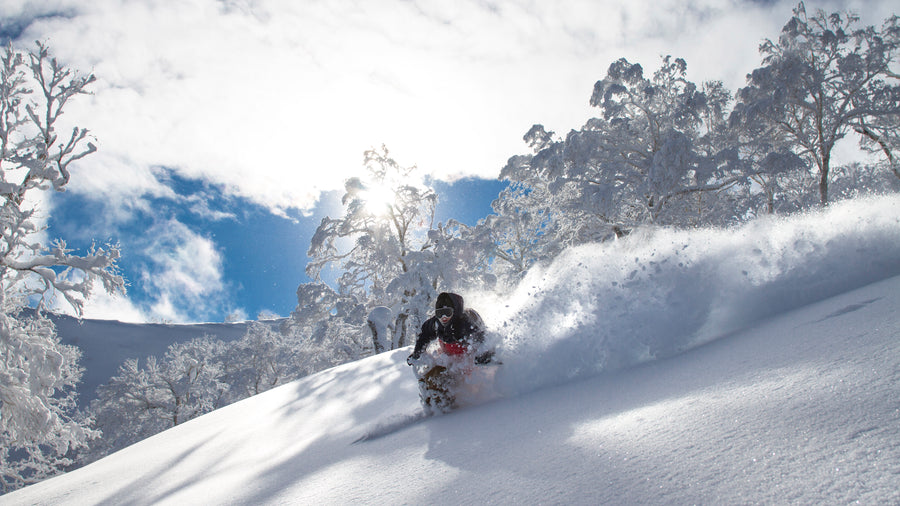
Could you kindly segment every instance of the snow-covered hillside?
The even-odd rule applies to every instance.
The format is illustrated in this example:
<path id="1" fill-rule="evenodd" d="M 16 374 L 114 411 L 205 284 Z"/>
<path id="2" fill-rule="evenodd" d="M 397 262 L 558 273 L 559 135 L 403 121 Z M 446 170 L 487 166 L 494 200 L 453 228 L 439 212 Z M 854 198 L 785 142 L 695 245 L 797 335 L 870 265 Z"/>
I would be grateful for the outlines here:
<path id="1" fill-rule="evenodd" d="M 789 219 L 761 221 L 733 231 L 660 232 L 639 241 L 572 250 L 554 264 L 534 273 L 505 301 L 475 295 L 468 298 L 497 333 L 504 364 L 496 379 L 503 398 L 414 424 L 378 438 L 354 444 L 359 437 L 418 410 L 416 383 L 404 360 L 409 350 L 399 350 L 325 371 L 200 417 L 75 471 L 1 497 L 3 504 L 158 504 L 535 503 L 720 503 L 888 504 L 900 502 L 900 280 L 900 198 L 886 198 L 833 206 L 827 212 Z"/>
<path id="2" fill-rule="evenodd" d="M 683 354 L 618 373 L 576 381 L 433 418 L 375 440 L 352 444 L 375 423 L 417 409 L 415 386 L 402 350 L 335 368 L 203 416 L 76 471 L 4 496 L 4 504 L 399 504 L 582 503 L 602 504 L 717 503 L 890 504 L 900 502 L 900 406 L 897 395 L 900 373 L 900 276 L 760 322 L 747 330 Z"/>
<path id="3" fill-rule="evenodd" d="M 79 384 L 79 405 L 86 408 L 96 396 L 96 388 L 110 379 L 127 359 L 137 358 L 142 360 L 150 356 L 162 357 L 170 345 L 209 335 L 225 341 L 239 340 L 247 331 L 249 322 L 227 323 L 180 324 L 163 324 L 159 323 L 137 324 L 103 320 L 77 319 L 70 316 L 52 315 L 52 319 L 57 328 L 57 333 L 63 343 L 76 346 L 82 351 L 81 365 L 85 371 Z M 277 328 L 283 320 L 271 320 L 264 322 Z"/>

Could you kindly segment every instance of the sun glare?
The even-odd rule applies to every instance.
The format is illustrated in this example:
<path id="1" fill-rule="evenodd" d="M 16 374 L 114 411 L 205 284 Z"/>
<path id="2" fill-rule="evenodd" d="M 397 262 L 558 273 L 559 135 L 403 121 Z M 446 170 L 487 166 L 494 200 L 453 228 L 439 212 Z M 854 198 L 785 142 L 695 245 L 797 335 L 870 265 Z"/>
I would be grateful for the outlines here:
<path id="1" fill-rule="evenodd" d="M 387 214 L 394 203 L 395 197 L 393 190 L 385 185 L 372 185 L 364 192 L 363 197 L 365 204 L 366 210 L 373 215 L 380 215 Z"/>

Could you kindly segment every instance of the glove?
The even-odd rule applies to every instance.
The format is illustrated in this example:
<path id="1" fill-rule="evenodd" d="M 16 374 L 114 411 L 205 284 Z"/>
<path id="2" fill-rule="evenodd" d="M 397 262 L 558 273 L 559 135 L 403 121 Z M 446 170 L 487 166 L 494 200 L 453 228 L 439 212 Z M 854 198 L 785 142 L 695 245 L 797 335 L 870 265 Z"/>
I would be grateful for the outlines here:
<path id="1" fill-rule="evenodd" d="M 490 363 L 493 361 L 494 353 L 493 351 L 488 351 L 474 358 L 474 362 L 478 365 L 485 365 Z"/>
<path id="2" fill-rule="evenodd" d="M 420 355 L 415 353 L 412 353 L 407 359 L 407 364 L 411 366 L 416 365 L 420 359 Z"/>

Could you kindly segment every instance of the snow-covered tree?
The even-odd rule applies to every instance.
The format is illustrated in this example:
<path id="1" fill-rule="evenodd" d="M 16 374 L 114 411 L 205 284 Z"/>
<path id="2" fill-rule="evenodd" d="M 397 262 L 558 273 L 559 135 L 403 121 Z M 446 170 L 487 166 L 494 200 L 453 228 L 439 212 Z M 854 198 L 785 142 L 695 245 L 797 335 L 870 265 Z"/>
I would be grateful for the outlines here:
<path id="1" fill-rule="evenodd" d="M 0 436 L 0 492 L 4 493 L 51 476 L 73 463 L 68 452 L 83 446 L 98 434 L 89 427 L 90 420 L 76 410 L 76 384 L 80 379 L 83 370 L 77 365 L 82 353 L 76 347 L 62 344 L 57 336 L 54 324 L 41 313 L 19 314 L 21 307 L 4 299 L 5 306 L 0 314 L 1 346 L 0 361 L 0 399 L 2 403 L 2 432 Z"/>
<path id="2" fill-rule="evenodd" d="M 494 235 L 500 261 L 509 263 L 504 254 L 510 247 L 519 248 L 523 246 L 505 244 L 507 232 L 517 233 L 516 228 L 525 225 L 538 228 L 543 244 L 554 244 L 561 248 L 575 244 L 603 240 L 615 226 L 610 227 L 610 220 L 593 208 L 583 192 L 589 189 L 563 176 L 565 141 L 536 123 L 523 137 L 533 153 L 511 156 L 499 177 L 510 181 L 509 189 L 501 193 L 492 205 L 495 214 L 485 219 L 485 224 Z M 502 276 L 502 267 L 511 267 L 514 276 L 524 265 L 498 266 Z M 520 241 L 519 237 L 513 237 L 512 241 Z"/>
<path id="3" fill-rule="evenodd" d="M 224 365 L 227 345 L 209 335 L 169 346 L 162 360 L 154 356 L 147 357 L 142 367 L 137 359 L 129 359 L 119 369 L 117 374 L 98 388 L 98 398 L 92 402 L 91 408 L 96 426 L 104 434 L 91 448 L 88 460 L 95 459 L 211 411 L 225 404 L 229 387 L 224 381 L 225 374 Z"/>
<path id="4" fill-rule="evenodd" d="M 566 245 L 554 231 L 558 221 L 553 210 L 546 207 L 546 185 L 542 184 L 536 188 L 531 188 L 521 183 L 512 183 L 500 193 L 492 205 L 493 213 L 487 216 L 476 228 L 476 243 L 486 242 L 490 245 L 487 249 L 491 255 L 491 271 L 508 285 L 515 284 L 534 263 L 554 258 Z"/>
<path id="5" fill-rule="evenodd" d="M 286 382 L 292 381 L 313 372 L 311 365 L 304 353 L 310 345 L 291 332 L 284 332 L 270 324 L 257 321 L 250 324 L 246 333 L 240 340 L 227 344 L 227 351 L 224 358 L 225 376 L 224 381 L 228 382 L 230 401 L 235 401 L 256 395 Z"/>
<path id="6" fill-rule="evenodd" d="M 572 243 L 601 240 L 611 233 L 621 234 L 625 230 L 639 223 L 684 224 L 696 222 L 693 197 L 702 192 L 720 191 L 747 177 L 726 155 L 732 153 L 713 143 L 711 132 L 720 122 L 709 122 L 710 118 L 719 118 L 727 105 L 727 93 L 710 93 L 687 80 L 685 60 L 666 57 L 652 77 L 645 77 L 641 66 L 621 59 L 610 65 L 606 77 L 596 83 L 590 103 L 601 110 L 601 117 L 590 119 L 581 130 L 569 132 L 564 139 L 557 139 L 537 124 L 525 137 L 537 149 L 533 155 L 512 157 L 500 176 L 536 189 L 545 188 L 550 198 L 549 207 L 560 213 L 557 233 Z"/>
<path id="7" fill-rule="evenodd" d="M 893 69 L 900 44 L 900 24 L 896 15 L 886 20 L 880 30 L 873 27 L 857 28 L 858 17 L 852 14 L 826 13 L 820 9 L 810 16 L 802 2 L 793 11 L 794 16 L 784 27 L 777 41 L 767 40 L 761 45 L 762 66 L 748 75 L 748 86 L 739 91 L 739 103 L 735 111 L 748 123 L 761 123 L 767 126 L 773 136 L 790 145 L 795 153 L 807 159 L 816 170 L 819 203 L 828 204 L 833 152 L 838 142 L 853 131 L 859 134 L 861 142 L 869 148 L 885 154 L 892 169 L 896 169 L 897 133 L 900 122 L 900 77 Z"/>
<path id="8" fill-rule="evenodd" d="M 50 56 L 48 49 L 39 43 L 36 50 L 25 55 L 8 46 L 3 54 L 0 72 L 0 173 L 0 223 L 2 230 L 0 237 L 0 279 L 5 294 L 19 293 L 27 297 L 40 296 L 46 300 L 60 296 L 79 313 L 96 280 L 110 293 L 124 289 L 124 281 L 117 273 L 116 264 L 119 254 L 116 246 L 94 247 L 84 256 L 73 255 L 61 239 L 49 246 L 38 242 L 37 233 L 44 230 L 32 197 L 34 192 L 51 189 L 63 191 L 70 180 L 70 164 L 96 151 L 95 146 L 89 142 L 87 130 L 75 127 L 68 138 L 61 137 L 55 127 L 68 100 L 86 92 L 86 87 L 95 80 L 93 75 L 79 76 Z"/>
<path id="9" fill-rule="evenodd" d="M 736 110 L 731 116 L 728 129 L 735 154 L 734 163 L 742 165 L 746 171 L 755 191 L 746 188 L 748 199 L 748 210 L 750 215 L 761 214 L 773 214 L 777 211 L 792 212 L 809 206 L 804 205 L 805 197 L 797 189 L 806 188 L 809 179 L 808 164 L 794 152 L 790 143 L 782 137 L 772 134 L 773 128 L 764 122 L 752 121 Z"/>
<path id="10" fill-rule="evenodd" d="M 890 170 L 877 170 L 857 162 L 835 167 L 832 172 L 832 178 L 829 188 L 830 199 L 834 200 L 856 198 L 862 196 L 879 195 L 900 192 L 900 178 L 896 177 Z"/>
<path id="11" fill-rule="evenodd" d="M 386 286 L 399 273 L 406 269 L 406 255 L 415 249 L 432 223 L 436 198 L 435 193 L 429 188 L 413 182 L 412 177 L 415 167 L 403 167 L 390 157 L 387 148 L 365 152 L 365 165 L 368 175 L 364 178 L 355 177 L 346 180 L 343 199 L 344 215 L 338 218 L 325 217 L 312 238 L 308 254 L 311 259 L 306 271 L 317 280 L 323 268 L 330 265 L 338 268 L 344 273 L 338 280 L 339 292 L 364 300 L 383 297 Z M 353 242 L 348 248 L 341 247 L 342 242 Z"/>
<path id="12" fill-rule="evenodd" d="M 365 326 L 366 307 L 353 296 L 341 294 L 322 282 L 302 283 L 297 290 L 298 305 L 291 315 L 289 332 L 312 344 L 316 348 L 311 352 L 311 358 L 307 359 L 315 370 L 357 359 L 371 354 L 374 347 Z"/>
<path id="13" fill-rule="evenodd" d="M 383 306 L 376 306 L 367 314 L 367 325 L 372 336 L 374 351 L 377 355 L 392 348 L 391 341 L 393 322 L 393 314 L 390 308 Z"/>
<path id="14" fill-rule="evenodd" d="M 345 182 L 344 213 L 340 218 L 324 218 L 313 237 L 308 253 L 311 260 L 307 267 L 308 275 L 318 280 L 323 269 L 330 266 L 342 273 L 337 279 L 338 292 L 342 298 L 352 298 L 367 307 L 384 306 L 397 308 L 394 329 L 402 336 L 407 335 L 409 312 L 404 309 L 417 294 L 414 286 L 403 286 L 394 282 L 400 276 L 411 271 L 411 253 L 421 251 L 427 242 L 427 232 L 433 224 L 436 195 L 430 187 L 414 180 L 414 167 L 403 167 L 390 156 L 386 147 L 380 150 L 370 150 L 365 153 L 366 176 L 350 178 Z M 365 311 L 359 321 L 360 326 L 365 323 Z"/>
<path id="15" fill-rule="evenodd" d="M 496 284 L 496 276 L 490 272 L 490 266 L 496 252 L 490 237 L 482 234 L 477 227 L 471 227 L 450 218 L 446 224 L 440 224 L 430 231 L 428 235 L 429 241 L 425 249 L 433 255 L 427 260 L 435 265 L 432 286 L 435 290 L 434 296 L 440 291 L 489 290 Z M 431 298 L 429 303 L 435 299 Z"/>
<path id="16" fill-rule="evenodd" d="M 115 267 L 119 252 L 117 246 L 94 247 L 84 255 L 74 254 L 61 239 L 49 245 L 42 241 L 41 234 L 45 229 L 36 206 L 36 193 L 47 190 L 64 191 L 71 177 L 70 165 L 97 149 L 88 140 L 88 131 L 77 127 L 67 136 L 57 131 L 57 122 L 69 100 L 84 92 L 94 80 L 93 75 L 81 76 L 60 64 L 43 44 L 38 43 L 36 49 L 26 54 L 7 46 L 0 56 L 0 312 L 0 475 L 5 489 L 49 473 L 66 462 L 63 457 L 68 450 L 85 444 L 93 434 L 86 421 L 76 413 L 70 390 L 80 378 L 77 350 L 61 345 L 51 323 L 39 315 L 28 317 L 20 312 L 24 305 L 38 302 L 38 310 L 60 298 L 79 314 L 96 281 L 111 293 L 124 290 L 124 281 Z"/>

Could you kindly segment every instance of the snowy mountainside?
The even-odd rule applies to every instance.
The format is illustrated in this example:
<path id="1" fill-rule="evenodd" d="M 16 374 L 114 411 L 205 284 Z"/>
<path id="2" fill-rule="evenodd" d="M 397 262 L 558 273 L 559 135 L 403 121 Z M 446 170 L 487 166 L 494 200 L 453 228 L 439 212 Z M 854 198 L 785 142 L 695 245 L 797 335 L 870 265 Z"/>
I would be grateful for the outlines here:
<path id="1" fill-rule="evenodd" d="M 53 314 L 49 316 L 57 328 L 57 333 L 62 343 L 76 346 L 82 351 L 81 366 L 85 369 L 79 386 L 79 405 L 85 408 L 96 395 L 96 388 L 110 379 L 127 359 L 137 358 L 142 361 L 149 356 L 162 357 L 170 345 L 209 335 L 225 341 L 239 340 L 246 332 L 250 322 L 224 323 L 170 324 L 152 323 L 140 324 L 106 320 L 77 319 L 70 316 Z M 283 320 L 272 320 L 264 322 L 276 326 Z"/>
<path id="2" fill-rule="evenodd" d="M 896 395 L 900 372 L 900 277 L 895 277 L 748 325 L 746 329 L 670 358 L 537 390 L 423 421 L 384 437 L 358 444 L 352 442 L 380 421 L 417 410 L 415 381 L 404 361 L 407 348 L 330 369 L 231 405 L 178 426 L 85 467 L 3 496 L 3 504 L 393 504 L 592 503 L 666 504 L 713 503 L 891 504 L 900 501 L 900 418 Z"/>

